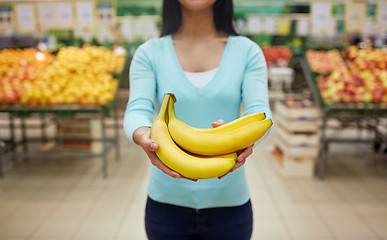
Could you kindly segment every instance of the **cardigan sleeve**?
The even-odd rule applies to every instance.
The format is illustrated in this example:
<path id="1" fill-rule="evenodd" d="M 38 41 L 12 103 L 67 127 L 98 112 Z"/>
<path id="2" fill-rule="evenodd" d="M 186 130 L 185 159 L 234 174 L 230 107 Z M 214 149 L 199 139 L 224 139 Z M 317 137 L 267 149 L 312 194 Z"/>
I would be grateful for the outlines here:
<path id="1" fill-rule="evenodd" d="M 249 114 L 263 112 L 266 114 L 266 118 L 272 119 L 272 113 L 269 105 L 268 90 L 268 81 L 267 66 L 265 58 L 261 49 L 258 45 L 250 41 L 251 45 L 247 53 L 247 57 L 246 66 L 245 72 L 242 84 L 242 93 L 243 115 L 247 115 Z M 267 136 L 270 130 L 264 135 Z"/>
<path id="2" fill-rule="evenodd" d="M 124 116 L 123 127 L 128 138 L 133 142 L 133 134 L 135 130 L 141 127 L 151 127 L 155 113 L 156 83 L 155 71 L 151 59 L 152 55 L 149 53 L 150 43 L 146 42 L 137 49 L 131 62 L 129 74 L 130 88 L 129 99 Z"/>

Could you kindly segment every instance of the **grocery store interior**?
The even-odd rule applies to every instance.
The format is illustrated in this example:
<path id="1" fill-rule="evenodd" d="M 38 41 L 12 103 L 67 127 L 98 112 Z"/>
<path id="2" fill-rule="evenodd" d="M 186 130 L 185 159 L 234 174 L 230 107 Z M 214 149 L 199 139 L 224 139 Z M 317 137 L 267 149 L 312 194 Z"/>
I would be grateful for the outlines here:
<path id="1" fill-rule="evenodd" d="M 142 43 L 160 35 L 162 0 L 135 1 L 131 0 L 0 0 L 0 240 L 145 240 L 144 214 L 151 163 L 143 150 L 127 138 L 123 129 L 123 119 L 129 96 L 129 71 L 133 54 Z M 255 147 L 245 166 L 254 214 L 253 240 L 386 240 L 387 234 L 387 2 L 375 0 L 276 0 L 272 1 L 234 0 L 234 24 L 238 33 L 249 38 L 260 46 L 267 62 L 269 100 L 274 123 L 269 135 Z"/>

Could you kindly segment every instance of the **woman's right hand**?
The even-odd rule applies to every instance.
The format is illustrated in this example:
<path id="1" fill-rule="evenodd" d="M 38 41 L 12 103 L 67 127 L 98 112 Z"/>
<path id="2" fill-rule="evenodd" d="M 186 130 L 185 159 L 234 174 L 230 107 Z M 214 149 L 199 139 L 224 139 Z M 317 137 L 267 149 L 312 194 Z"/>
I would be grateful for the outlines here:
<path id="1" fill-rule="evenodd" d="M 135 143 L 141 146 L 147 155 L 153 165 L 155 166 L 166 174 L 174 178 L 182 178 L 194 181 L 195 181 L 196 183 L 197 179 L 193 179 L 187 178 L 167 167 L 158 157 L 155 153 L 159 146 L 157 142 L 154 140 L 150 138 L 150 132 L 151 132 L 149 127 L 141 127 L 136 130 L 133 135 L 133 139 Z"/>

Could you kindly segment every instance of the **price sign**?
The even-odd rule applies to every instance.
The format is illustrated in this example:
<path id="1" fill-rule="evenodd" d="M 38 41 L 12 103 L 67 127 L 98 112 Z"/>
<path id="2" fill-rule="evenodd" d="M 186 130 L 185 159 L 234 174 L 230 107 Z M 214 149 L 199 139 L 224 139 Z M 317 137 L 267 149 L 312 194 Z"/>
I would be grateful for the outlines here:
<path id="1" fill-rule="evenodd" d="M 98 23 L 101 25 L 112 25 L 113 23 L 114 11 L 110 2 L 102 2 L 98 3 L 97 15 L 98 17 Z"/>
<path id="2" fill-rule="evenodd" d="M 298 20 L 296 23 L 296 29 L 297 35 L 302 36 L 307 36 L 309 32 L 309 21 L 307 20 Z"/>
<path id="3" fill-rule="evenodd" d="M 77 17 L 78 25 L 82 27 L 89 27 L 94 25 L 94 3 L 92 2 L 78 2 L 76 3 L 77 9 Z"/>
<path id="4" fill-rule="evenodd" d="M 135 34 L 137 37 L 142 37 L 140 38 L 144 37 L 143 25 L 143 21 L 139 18 L 134 22 L 134 26 Z"/>
<path id="5" fill-rule="evenodd" d="M 348 32 L 362 32 L 364 28 L 366 19 L 366 11 L 367 11 L 365 3 L 349 2 L 345 4 L 345 31 Z"/>
<path id="6" fill-rule="evenodd" d="M 15 8 L 16 10 L 17 20 L 17 24 L 19 31 L 24 32 L 32 32 L 36 30 L 36 24 L 34 9 L 34 5 L 32 4 L 17 4 Z"/>
<path id="7" fill-rule="evenodd" d="M 379 2 L 377 6 L 377 24 L 380 30 L 387 30 L 387 2 Z"/>
<path id="8" fill-rule="evenodd" d="M 274 18 L 266 18 L 264 22 L 264 30 L 266 33 L 273 34 L 276 32 L 276 26 L 277 28 L 276 21 Z"/>
<path id="9" fill-rule="evenodd" d="M 12 16 L 11 5 L 0 5 L 0 30 L 11 30 L 12 28 Z"/>
<path id="10" fill-rule="evenodd" d="M 363 33 L 368 34 L 373 34 L 375 31 L 375 24 L 372 18 L 370 17 L 366 19 L 365 25 L 363 31 Z"/>
<path id="11" fill-rule="evenodd" d="M 66 28 L 73 27 L 73 15 L 72 4 L 68 2 L 60 2 L 56 4 L 58 26 Z"/>
<path id="12" fill-rule="evenodd" d="M 317 3 L 312 3 L 311 8 L 312 28 L 314 31 L 321 32 L 326 32 L 328 29 L 330 25 L 331 17 L 331 3 L 327 2 L 315 2 Z"/>
<path id="13" fill-rule="evenodd" d="M 247 29 L 250 34 L 256 34 L 261 32 L 262 30 L 262 24 L 260 18 L 256 16 L 251 16 L 248 18 L 247 25 Z"/>
<path id="14" fill-rule="evenodd" d="M 123 38 L 128 41 L 129 41 L 133 40 L 134 36 L 133 35 L 133 24 L 130 22 L 125 22 L 121 24 L 121 29 Z"/>
<path id="15" fill-rule="evenodd" d="M 278 21 L 278 25 L 277 29 L 278 31 L 278 35 L 283 36 L 288 36 L 290 34 L 291 26 L 291 21 L 286 19 L 282 19 Z"/>
<path id="16" fill-rule="evenodd" d="M 45 28 L 51 28 L 55 27 L 55 20 L 54 11 L 55 7 L 53 3 L 38 3 L 38 15 L 39 23 L 40 27 Z"/>
<path id="17" fill-rule="evenodd" d="M 156 22 L 154 21 L 147 21 L 146 24 L 146 36 L 147 38 L 156 37 L 157 31 L 158 33 Z"/>

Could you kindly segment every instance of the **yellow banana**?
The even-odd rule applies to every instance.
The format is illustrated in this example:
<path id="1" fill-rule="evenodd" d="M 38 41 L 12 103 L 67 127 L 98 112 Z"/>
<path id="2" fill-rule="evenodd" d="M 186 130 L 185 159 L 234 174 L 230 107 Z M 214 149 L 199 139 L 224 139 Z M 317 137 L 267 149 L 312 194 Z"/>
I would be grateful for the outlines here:
<path id="1" fill-rule="evenodd" d="M 173 95 L 169 94 L 165 94 L 160 111 L 152 125 L 151 132 L 151 138 L 158 142 L 159 146 L 158 150 L 156 152 L 157 155 L 164 164 L 170 168 L 186 177 L 194 179 L 205 179 L 218 177 L 226 173 L 235 165 L 235 161 L 237 157 L 237 153 L 226 155 L 211 157 L 196 156 L 186 152 L 178 147 L 170 136 L 167 124 L 168 120 L 168 104 L 171 100 L 173 104 Z"/>
<path id="2" fill-rule="evenodd" d="M 177 145 L 189 152 L 196 154 L 209 156 L 230 153 L 239 151 L 253 144 L 261 138 L 268 130 L 272 125 L 271 119 L 256 121 L 247 124 L 224 132 L 200 132 L 176 118 L 174 107 L 174 103 L 172 100 L 169 104 L 168 115 L 169 116 L 168 127 L 171 137 Z"/>
<path id="3" fill-rule="evenodd" d="M 262 113 L 258 113 L 246 115 L 234 120 L 230 122 L 214 128 L 194 128 L 188 125 L 191 128 L 196 129 L 196 131 L 204 133 L 222 133 L 234 130 L 253 122 L 258 121 L 264 120 L 266 117 L 265 113 L 261 112 Z"/>

